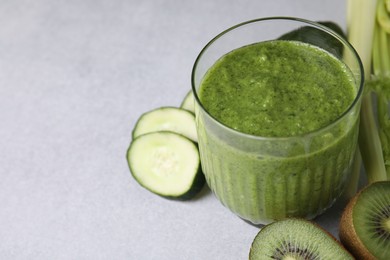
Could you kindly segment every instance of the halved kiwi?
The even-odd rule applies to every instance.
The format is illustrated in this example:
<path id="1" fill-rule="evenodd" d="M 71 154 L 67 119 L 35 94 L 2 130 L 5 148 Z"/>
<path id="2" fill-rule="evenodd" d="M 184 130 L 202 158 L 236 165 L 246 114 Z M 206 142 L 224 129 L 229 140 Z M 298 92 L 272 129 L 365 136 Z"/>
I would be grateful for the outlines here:
<path id="1" fill-rule="evenodd" d="M 390 181 L 384 181 L 371 184 L 358 193 L 348 204 L 343 213 L 340 223 L 340 240 L 351 253 L 359 259 L 390 259 Z"/>
<path id="2" fill-rule="evenodd" d="M 262 259 L 260 260 L 273 259 L 278 259 L 282 260 L 291 259 L 306 259 L 310 260 L 319 259 L 354 259 L 333 236 L 317 225 L 313 222 L 307 220 L 290 218 L 272 223 L 262 228 L 255 238 L 250 249 L 249 258 L 251 260 Z"/>

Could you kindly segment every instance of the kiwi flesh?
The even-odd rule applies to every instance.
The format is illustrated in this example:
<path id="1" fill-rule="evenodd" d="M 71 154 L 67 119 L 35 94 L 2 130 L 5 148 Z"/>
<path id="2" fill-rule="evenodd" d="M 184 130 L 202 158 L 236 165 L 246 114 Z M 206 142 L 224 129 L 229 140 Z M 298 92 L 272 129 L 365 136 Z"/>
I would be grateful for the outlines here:
<path id="1" fill-rule="evenodd" d="M 390 259 L 390 181 L 374 182 L 359 192 L 348 204 L 342 215 L 340 222 L 339 235 L 341 241 L 348 250 L 358 259 Z"/>
<path id="2" fill-rule="evenodd" d="M 250 249 L 249 258 L 251 260 L 255 260 L 259 259 L 264 260 L 268 259 L 279 260 L 296 259 L 302 260 L 333 259 L 354 259 L 350 253 L 330 234 L 313 222 L 302 219 L 288 218 L 290 219 L 281 220 L 264 226 L 258 233 L 254 239 Z"/>

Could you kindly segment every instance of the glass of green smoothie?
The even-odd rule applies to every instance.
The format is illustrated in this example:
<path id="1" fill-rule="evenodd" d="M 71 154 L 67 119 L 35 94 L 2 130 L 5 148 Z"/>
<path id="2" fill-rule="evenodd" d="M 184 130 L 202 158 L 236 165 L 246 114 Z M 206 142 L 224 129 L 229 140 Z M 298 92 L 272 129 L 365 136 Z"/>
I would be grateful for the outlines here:
<path id="1" fill-rule="evenodd" d="M 255 224 L 264 224 L 288 217 L 314 218 L 329 208 L 341 194 L 347 184 L 357 145 L 359 114 L 363 85 L 363 70 L 361 62 L 355 50 L 344 38 L 329 28 L 315 22 L 289 17 L 273 17 L 248 21 L 229 28 L 212 39 L 203 49 L 197 58 L 192 71 L 192 86 L 195 98 L 195 111 L 202 168 L 209 186 L 219 200 L 228 208 L 240 217 Z"/>

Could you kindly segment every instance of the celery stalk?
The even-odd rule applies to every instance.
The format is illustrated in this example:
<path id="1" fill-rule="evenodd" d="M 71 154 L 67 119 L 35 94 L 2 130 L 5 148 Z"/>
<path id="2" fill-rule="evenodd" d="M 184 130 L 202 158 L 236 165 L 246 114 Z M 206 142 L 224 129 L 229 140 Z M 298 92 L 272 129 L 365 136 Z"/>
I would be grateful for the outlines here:
<path id="1" fill-rule="evenodd" d="M 385 167 L 387 172 L 387 179 L 390 180 L 390 117 L 389 113 L 390 99 L 390 0 L 379 0 L 377 8 L 377 20 L 375 28 L 375 32 L 373 52 L 373 71 L 374 77 L 369 83 L 370 87 L 377 97 L 377 106 L 378 122 L 379 134 L 382 146 Z"/>
<path id="2" fill-rule="evenodd" d="M 389 49 L 387 48 L 388 46 L 388 35 L 384 29 L 382 28 L 384 27 L 378 27 L 378 34 L 379 48 L 381 53 L 380 53 L 379 57 L 381 60 L 381 71 L 378 73 L 383 75 L 389 72 L 390 72 L 390 68 Z M 374 74 L 376 75 L 378 74 L 374 69 Z"/>
<path id="3" fill-rule="evenodd" d="M 373 41 L 372 56 L 372 61 L 373 71 L 379 72 L 381 69 L 381 61 L 380 55 L 381 55 L 380 51 L 379 40 L 378 41 L 379 35 L 378 27 L 379 27 L 378 23 L 377 22 L 375 25 Z"/>
<path id="4" fill-rule="evenodd" d="M 372 50 L 377 7 L 377 0 L 348 0 L 347 12 L 348 18 L 347 24 L 348 28 L 348 40 L 354 47 L 358 53 L 362 61 L 365 72 L 365 78 L 369 79 L 371 75 Z M 382 147 L 374 115 L 371 91 L 366 91 L 362 101 L 359 137 L 359 146 L 369 183 L 377 181 L 386 180 L 387 176 L 383 158 Z"/>
<path id="5" fill-rule="evenodd" d="M 361 120 L 359 138 L 359 145 L 367 177 L 369 183 L 387 180 L 386 167 L 385 169 L 382 147 L 381 141 L 379 136 L 379 132 L 376 126 L 376 122 L 373 116 L 373 106 L 370 93 L 364 97 L 362 101 L 361 116 Z"/>
<path id="6" fill-rule="evenodd" d="M 390 12 L 388 8 L 389 8 L 389 1 L 385 2 L 385 0 L 378 0 L 377 19 L 380 26 L 383 30 L 389 33 L 390 33 L 390 17 L 388 12 Z"/>
<path id="7" fill-rule="evenodd" d="M 389 113 L 390 89 L 390 17 L 388 9 L 387 9 L 389 5 L 383 0 L 379 0 L 377 8 L 377 20 L 375 28 L 375 32 L 373 54 L 373 67 L 374 79 L 370 82 L 371 88 L 376 95 L 377 99 L 377 103 L 378 125 L 384 160 L 384 164 L 387 172 L 387 179 L 390 179 L 390 117 Z"/>
<path id="8" fill-rule="evenodd" d="M 348 40 L 354 47 L 358 53 L 362 61 L 365 70 L 365 74 L 366 78 L 370 76 L 371 72 L 371 54 L 373 38 L 377 0 L 348 0 L 347 13 Z"/>

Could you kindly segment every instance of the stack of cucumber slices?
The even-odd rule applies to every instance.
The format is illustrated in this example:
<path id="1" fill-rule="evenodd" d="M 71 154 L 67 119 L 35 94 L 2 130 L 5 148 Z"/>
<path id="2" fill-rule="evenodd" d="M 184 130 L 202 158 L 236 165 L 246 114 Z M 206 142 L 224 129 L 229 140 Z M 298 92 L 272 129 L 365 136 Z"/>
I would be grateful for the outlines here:
<path id="1" fill-rule="evenodd" d="M 132 132 L 132 141 L 127 152 L 127 159 L 130 170 L 135 180 L 142 186 L 148 190 L 160 196 L 167 198 L 181 200 L 187 200 L 192 198 L 201 190 L 205 183 L 205 179 L 201 169 L 199 153 L 197 142 L 197 137 L 194 112 L 194 98 L 191 90 L 184 99 L 180 107 L 161 107 L 147 112 L 141 115 Z"/>

